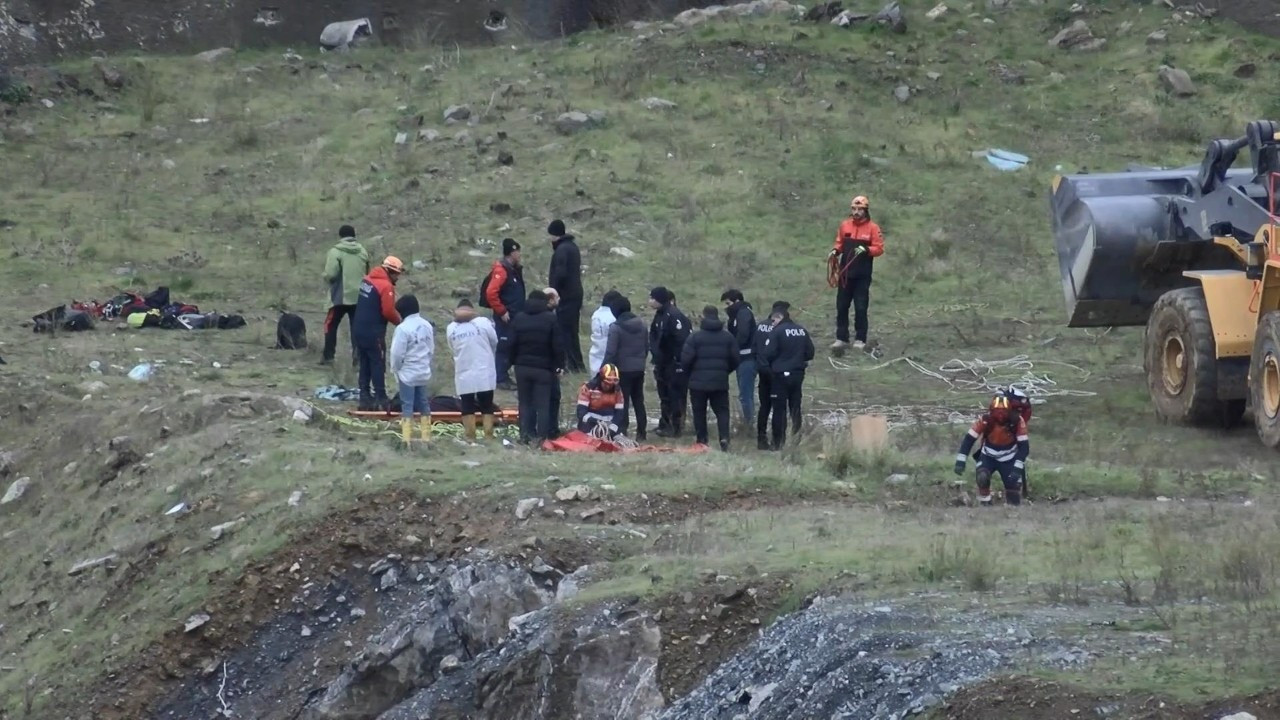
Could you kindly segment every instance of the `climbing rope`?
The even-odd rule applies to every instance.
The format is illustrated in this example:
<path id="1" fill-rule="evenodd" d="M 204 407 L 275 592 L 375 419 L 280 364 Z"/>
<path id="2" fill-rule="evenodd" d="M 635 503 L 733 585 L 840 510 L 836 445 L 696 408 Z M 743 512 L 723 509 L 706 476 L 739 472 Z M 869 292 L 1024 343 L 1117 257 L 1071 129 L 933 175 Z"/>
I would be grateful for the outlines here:
<path id="1" fill-rule="evenodd" d="M 588 434 L 595 439 L 603 441 L 610 442 L 623 449 L 633 449 L 639 447 L 638 443 L 625 435 L 620 433 L 614 434 L 604 423 L 595 423 Z"/>
<path id="2" fill-rule="evenodd" d="M 881 369 L 902 361 L 921 374 L 947 384 L 952 392 L 973 392 L 994 393 L 1008 387 L 1020 390 L 1030 398 L 1067 397 L 1086 397 L 1097 396 L 1097 392 L 1062 388 L 1048 374 L 1035 372 L 1035 366 L 1027 355 L 1018 355 L 1007 359 L 990 361 L 979 359 L 967 360 L 953 359 L 946 362 L 935 371 L 908 357 L 900 357 L 866 369 L 872 371 Z M 1080 374 L 1082 380 L 1087 380 L 1090 374 L 1080 367 L 1067 363 L 1055 361 L 1040 361 L 1044 363 L 1068 368 Z M 833 368 L 844 371 L 853 370 L 855 366 L 830 356 L 829 361 Z"/>
<path id="3" fill-rule="evenodd" d="M 884 417 L 890 430 L 906 427 L 926 425 L 969 424 L 973 418 L 972 412 L 964 413 L 952 408 L 941 406 L 899 406 L 851 403 L 840 403 L 816 400 L 814 404 L 823 407 L 823 411 L 806 414 L 806 418 L 812 420 L 827 430 L 838 430 L 848 426 L 851 417 L 863 415 L 875 415 Z"/>

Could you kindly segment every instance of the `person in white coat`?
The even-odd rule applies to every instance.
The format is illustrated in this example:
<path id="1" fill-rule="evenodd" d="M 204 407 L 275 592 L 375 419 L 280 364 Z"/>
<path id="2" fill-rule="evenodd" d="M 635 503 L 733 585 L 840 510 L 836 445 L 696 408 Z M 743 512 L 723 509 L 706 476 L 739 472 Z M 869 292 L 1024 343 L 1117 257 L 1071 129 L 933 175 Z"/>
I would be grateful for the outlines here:
<path id="1" fill-rule="evenodd" d="M 431 438 L 432 422 L 427 385 L 431 379 L 434 354 L 434 330 L 430 322 L 419 314 L 420 308 L 415 295 L 407 294 L 396 300 L 396 309 L 403 321 L 396 326 L 389 353 L 390 367 L 396 378 L 401 401 L 402 431 L 405 444 L 410 445 L 412 438 L 412 417 L 419 413 L 422 439 L 428 442 Z"/>
<path id="2" fill-rule="evenodd" d="M 481 414 L 486 440 L 495 438 L 494 423 L 497 410 L 494 400 L 496 384 L 495 352 L 499 342 L 493 320 L 476 313 L 470 301 L 462 299 L 455 310 L 454 321 L 447 326 L 446 336 L 453 355 L 455 371 L 455 390 L 460 398 L 465 440 L 471 442 L 476 441 L 476 413 Z"/>
<path id="3" fill-rule="evenodd" d="M 591 315 L 591 344 L 589 354 L 589 369 L 593 376 L 598 373 L 603 364 L 608 341 L 609 329 L 616 321 L 616 316 L 613 306 L 622 295 L 616 290 L 611 290 L 603 296 L 600 307 Z"/>

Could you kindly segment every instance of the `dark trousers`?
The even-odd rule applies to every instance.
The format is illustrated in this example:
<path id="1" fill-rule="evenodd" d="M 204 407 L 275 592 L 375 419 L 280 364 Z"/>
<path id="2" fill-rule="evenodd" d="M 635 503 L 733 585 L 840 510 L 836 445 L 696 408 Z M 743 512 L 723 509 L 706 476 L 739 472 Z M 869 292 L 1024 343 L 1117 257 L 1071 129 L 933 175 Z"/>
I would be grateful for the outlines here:
<path id="1" fill-rule="evenodd" d="M 722 445 L 727 445 L 730 435 L 729 390 L 708 391 L 691 389 L 689 393 L 692 406 L 692 414 L 696 437 L 696 442 L 704 445 L 708 443 L 708 431 L 707 408 L 709 403 L 716 417 L 717 423 L 718 439 Z"/>
<path id="2" fill-rule="evenodd" d="M 801 422 L 802 389 L 804 378 L 804 371 L 792 371 L 781 373 L 774 373 L 772 379 L 772 449 L 780 449 L 786 440 L 786 424 L 788 413 L 790 414 L 793 435 L 799 433 Z"/>
<path id="3" fill-rule="evenodd" d="M 473 415 L 478 412 L 484 414 L 496 414 L 497 408 L 494 402 L 494 390 L 481 392 L 464 394 L 460 395 L 460 410 L 463 415 Z"/>
<path id="4" fill-rule="evenodd" d="M 586 368 L 580 342 L 580 324 L 582 305 L 581 301 L 563 301 L 556 307 L 556 320 L 561 333 L 564 344 L 566 357 L 566 370 L 572 372 L 583 372 Z"/>
<path id="5" fill-rule="evenodd" d="M 683 375 L 676 372 L 674 365 L 655 366 L 655 382 L 660 404 L 660 417 L 658 430 L 678 434 L 682 426 L 686 406 Z"/>
<path id="6" fill-rule="evenodd" d="M 324 340 L 322 356 L 323 360 L 333 360 L 336 353 L 336 348 L 338 327 L 343 317 L 347 316 L 349 330 L 354 319 L 355 305 L 335 305 L 330 308 L 324 320 L 323 329 Z M 353 357 L 357 354 L 353 339 L 352 344 Z"/>
<path id="7" fill-rule="evenodd" d="M 553 429 L 552 408 L 553 391 L 558 385 L 558 379 L 553 371 L 544 369 L 517 365 L 514 370 L 517 384 L 518 409 L 521 440 L 525 442 L 539 442 L 551 438 Z"/>
<path id="8" fill-rule="evenodd" d="M 621 432 L 627 433 L 629 426 L 629 419 L 633 409 L 636 417 L 637 427 L 636 438 L 641 439 L 645 437 L 648 430 L 644 396 L 644 385 L 645 375 L 644 371 L 631 371 L 629 372 L 620 372 L 619 383 L 624 399 L 625 409 L 620 428 Z"/>
<path id="9" fill-rule="evenodd" d="M 509 331 L 510 323 L 502 321 L 500 315 L 493 313 L 493 319 L 496 334 L 499 340 L 498 348 L 495 352 L 496 381 L 500 384 L 509 384 L 511 380 L 509 359 L 505 350 L 506 344 L 505 340 Z"/>
<path id="10" fill-rule="evenodd" d="M 849 342 L 849 310 L 851 303 L 855 309 L 854 326 L 855 340 L 866 342 L 868 329 L 867 313 L 869 304 L 869 289 L 873 278 L 869 275 L 848 278 L 840 286 L 837 293 L 836 308 L 837 312 L 836 335 L 839 341 Z"/>
<path id="11" fill-rule="evenodd" d="M 385 377 L 385 340 L 379 340 L 376 345 L 358 345 L 356 349 L 359 367 L 359 392 L 362 399 L 371 397 L 378 401 L 386 400 Z"/>
<path id="12" fill-rule="evenodd" d="M 771 372 L 766 370 L 758 373 L 757 437 L 759 445 L 767 445 L 769 441 L 769 417 L 773 409 L 772 390 L 773 383 Z"/>
<path id="13" fill-rule="evenodd" d="M 998 462 L 983 454 L 978 461 L 976 471 L 976 480 L 981 495 L 989 497 L 992 475 L 999 473 L 1005 489 L 1005 500 L 1008 505 L 1019 505 L 1021 500 L 1022 478 L 1015 465 L 1015 460 Z"/>

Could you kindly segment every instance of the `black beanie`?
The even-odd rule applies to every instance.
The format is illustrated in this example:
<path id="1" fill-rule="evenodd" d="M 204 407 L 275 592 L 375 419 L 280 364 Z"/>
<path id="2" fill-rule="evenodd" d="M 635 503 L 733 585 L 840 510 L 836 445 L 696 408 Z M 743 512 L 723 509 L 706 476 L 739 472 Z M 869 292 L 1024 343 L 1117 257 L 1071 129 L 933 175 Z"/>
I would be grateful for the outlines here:
<path id="1" fill-rule="evenodd" d="M 343 225 L 339 230 L 338 234 L 340 238 L 353 238 L 356 236 L 355 229 L 350 225 Z"/>
<path id="2" fill-rule="evenodd" d="M 395 306 L 396 311 L 403 317 L 419 313 L 420 308 L 417 298 L 412 294 L 407 294 L 397 299 Z"/>
<path id="3" fill-rule="evenodd" d="M 512 238 L 504 238 L 502 242 L 502 252 L 504 257 L 508 256 L 512 253 L 521 249 L 520 244 Z"/>
<path id="4" fill-rule="evenodd" d="M 465 307 L 468 308 L 473 308 L 473 305 L 467 298 L 461 299 L 456 307 L 461 308 Z"/>
<path id="5" fill-rule="evenodd" d="M 664 286 L 657 286 L 651 290 L 649 297 L 660 304 L 665 305 L 669 303 L 671 299 L 671 294 Z"/>
<path id="6" fill-rule="evenodd" d="M 557 238 L 565 235 L 566 229 L 563 221 L 556 219 L 549 224 L 547 230 L 548 234 Z"/>

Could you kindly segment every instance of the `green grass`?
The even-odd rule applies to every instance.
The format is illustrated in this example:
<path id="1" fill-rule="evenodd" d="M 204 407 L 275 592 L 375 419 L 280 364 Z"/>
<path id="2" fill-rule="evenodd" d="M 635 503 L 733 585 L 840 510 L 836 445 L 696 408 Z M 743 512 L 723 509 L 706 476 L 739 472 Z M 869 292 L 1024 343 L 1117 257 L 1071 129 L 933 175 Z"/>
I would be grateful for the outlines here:
<path id="1" fill-rule="evenodd" d="M 701 565 L 791 574 L 798 593 L 852 572 L 895 590 L 928 585 L 988 593 L 1029 586 L 1045 601 L 1095 593 L 1111 581 L 1121 549 L 1145 595 L 1152 595 L 1162 566 L 1151 539 L 1165 521 L 1186 567 L 1222 568 L 1233 541 L 1189 499 L 1264 500 L 1275 483 L 1274 459 L 1247 428 L 1225 433 L 1160 426 L 1151 413 L 1140 368 L 1140 329 L 1066 330 L 1045 199 L 1057 165 L 1068 171 L 1196 163 L 1210 136 L 1237 136 L 1246 121 L 1276 114 L 1262 97 L 1280 71 L 1265 63 L 1249 81 L 1231 77 L 1234 58 L 1275 53 L 1278 43 L 1217 24 L 1172 25 L 1167 46 L 1144 44 L 1166 13 L 1112 1 L 1086 19 L 1108 47 L 1088 55 L 1050 49 L 1044 41 L 1069 21 L 1066 0 L 994 14 L 989 25 L 955 10 L 934 23 L 912 9 L 906 36 L 777 20 L 717 23 L 634 42 L 629 34 L 587 33 L 554 43 L 475 49 L 372 50 L 283 61 L 281 51 L 245 52 L 214 66 L 180 56 L 112 59 L 135 82 L 102 110 L 92 99 L 55 95 L 55 110 L 25 103 L 0 125 L 0 215 L 18 223 L 0 236 L 0 296 L 18 319 L 68 301 L 163 285 L 205 309 L 245 314 L 251 327 L 229 332 L 112 331 L 47 338 L 10 324 L 0 329 L 6 392 L 4 449 L 18 449 L 37 488 L 7 514 L 0 587 L 30 588 L 48 600 L 39 613 L 0 608 L 0 622 L 33 633 L 0 637 L 0 652 L 21 671 L 0 674 L 0 693 L 13 710 L 29 677 L 41 688 L 70 687 L 100 668 L 64 660 L 88 649 L 120 660 L 174 626 L 215 589 L 212 573 L 234 574 L 363 492 L 402 486 L 440 497 L 465 490 L 500 504 L 548 487 L 543 478 L 606 478 L 619 492 L 716 496 L 734 488 L 784 494 L 847 493 L 846 506 L 790 507 L 700 518 L 672 530 L 673 547 L 643 548 L 587 596 L 676 589 Z M 404 278 L 442 337 L 458 288 L 473 293 L 505 235 L 522 240 L 530 287 L 545 282 L 547 221 L 590 207 L 569 224 L 583 248 L 588 303 L 615 286 L 641 307 L 651 285 L 670 286 L 690 315 L 734 285 L 759 308 L 786 297 L 821 345 L 832 340 L 834 314 L 821 263 L 851 194 L 867 194 L 887 237 L 872 293 L 871 333 L 885 357 L 818 358 L 806 386 L 810 420 L 868 410 L 954 422 L 895 428 L 889 453 L 860 459 L 820 433 L 780 459 L 746 451 L 728 457 L 519 457 L 519 461 L 442 444 L 426 456 L 398 453 L 392 440 L 287 422 L 287 413 L 239 419 L 201 409 L 185 389 L 307 397 L 320 384 L 355 382 L 352 368 L 316 366 L 326 292 L 318 273 L 339 224 L 354 223 L 372 253 L 424 264 Z M 949 464 L 968 420 L 987 398 L 983 383 L 1022 379 L 1029 371 L 1051 389 L 1093 393 L 1049 396 L 1032 421 L 1032 488 L 1037 497 L 1174 498 L 1146 509 L 1036 510 L 1013 517 L 941 509 L 957 491 Z M 173 549 L 127 588 L 102 577 L 66 578 L 65 565 L 114 550 L 131 560 L 160 537 Z M 98 488 L 90 474 L 106 457 L 89 451 L 117 434 L 147 435 L 149 473 Z M 276 310 L 298 311 L 308 320 L 312 349 L 300 354 L 271 350 Z M 1022 355 L 1033 365 L 932 377 L 894 359 L 908 356 L 933 372 L 952 359 L 997 361 Z M 1154 74 L 1161 63 L 1187 68 L 1201 90 L 1194 100 L 1170 99 Z M 567 137 L 554 131 L 555 116 L 569 109 L 606 111 L 604 126 Z M 970 153 L 997 146 L 1031 155 L 1028 168 L 1001 174 Z M 991 560 L 994 522 L 1027 561 L 1013 566 Z M 166 361 L 154 383 L 138 386 L 122 376 L 141 359 Z M 208 527 L 244 514 L 247 522 L 219 544 L 205 549 Z M 1263 539 L 1276 534 L 1258 510 L 1226 506 Z M 109 595 L 130 619 L 128 634 L 94 610 Z M 468 102 L 479 125 L 444 125 L 444 108 Z M 435 391 L 451 392 L 452 365 L 441 342 Z M 179 500 L 207 505 L 177 523 L 161 514 Z M 443 136 L 397 149 L 393 137 L 423 128 Z M 89 60 L 67 60 L 60 68 L 96 83 Z M 1218 573 L 1203 591 L 1229 598 L 1232 582 Z M 674 110 L 648 111 L 639 101 L 653 95 L 678 103 Z M 1025 75 L 1022 85 L 1000 82 L 999 65 Z M 891 94 L 902 83 L 917 90 L 905 105 Z M 307 490 L 302 508 L 285 504 L 295 489 Z M 890 473 L 910 474 L 908 484 L 885 486 Z M 495 160 L 501 148 L 516 156 L 509 169 Z M 86 402 L 83 383 L 107 383 Z M 565 382 L 567 404 L 580 377 Z"/>

